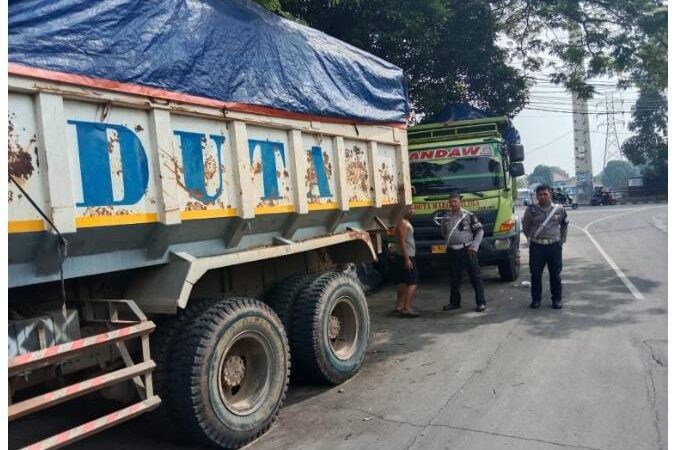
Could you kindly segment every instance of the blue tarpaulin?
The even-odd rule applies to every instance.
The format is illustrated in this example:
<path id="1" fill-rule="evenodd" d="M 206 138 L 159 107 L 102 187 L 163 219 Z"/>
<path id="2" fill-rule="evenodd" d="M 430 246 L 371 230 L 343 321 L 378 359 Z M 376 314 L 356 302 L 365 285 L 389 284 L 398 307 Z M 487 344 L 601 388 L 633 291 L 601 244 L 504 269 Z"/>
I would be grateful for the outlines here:
<path id="1" fill-rule="evenodd" d="M 223 101 L 263 106 L 290 112 L 376 122 L 405 122 L 409 109 L 403 71 L 396 66 L 319 31 L 282 18 L 247 0 L 9 0 L 9 62 L 47 70 L 151 87 Z"/>

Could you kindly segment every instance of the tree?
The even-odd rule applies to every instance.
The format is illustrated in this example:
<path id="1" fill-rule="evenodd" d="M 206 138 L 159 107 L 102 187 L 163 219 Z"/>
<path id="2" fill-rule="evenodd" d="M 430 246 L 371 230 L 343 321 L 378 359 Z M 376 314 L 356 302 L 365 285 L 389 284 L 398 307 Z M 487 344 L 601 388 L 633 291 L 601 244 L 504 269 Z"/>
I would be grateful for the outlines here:
<path id="1" fill-rule="evenodd" d="M 642 85 L 667 88 L 667 29 L 668 9 L 666 0 L 620 0 L 614 1 L 592 0 L 491 0 L 501 19 L 506 33 L 512 38 L 515 45 L 515 55 L 521 59 L 526 70 L 536 71 L 544 67 L 555 69 L 550 80 L 580 94 L 583 98 L 591 98 L 595 88 L 585 82 L 589 77 L 619 75 L 621 86 Z M 566 37 L 568 30 L 579 30 L 582 39 L 570 43 Z M 548 60 L 538 55 L 546 53 L 557 59 Z"/>
<path id="2" fill-rule="evenodd" d="M 548 186 L 552 186 L 553 182 L 553 174 L 552 170 L 549 166 L 545 165 L 537 165 L 534 169 L 532 173 L 528 175 L 528 182 L 530 186 L 536 183 L 544 184 Z"/>
<path id="3" fill-rule="evenodd" d="M 555 166 L 550 166 L 550 168 L 553 174 L 553 179 L 557 176 L 558 176 L 567 180 L 569 179 L 569 174 L 563 169 L 559 167 Z"/>
<path id="4" fill-rule="evenodd" d="M 633 110 L 633 119 L 628 128 L 637 134 L 625 140 L 622 148 L 624 155 L 634 164 L 643 166 L 643 175 L 645 179 L 645 188 L 650 193 L 666 193 L 668 184 L 668 157 L 667 100 L 665 95 L 655 90 L 644 90 L 640 95 Z"/>
<path id="5" fill-rule="evenodd" d="M 613 160 L 608 162 L 601 175 L 602 184 L 607 187 L 612 188 L 626 188 L 626 179 L 637 175 L 637 171 L 629 161 Z"/>
<path id="6" fill-rule="evenodd" d="M 424 0 L 258 0 L 263 6 L 284 16 L 306 23 L 402 67 L 407 80 L 414 111 L 427 116 L 438 113 L 445 104 L 456 101 L 465 102 L 501 115 L 513 116 L 527 104 L 529 85 L 546 80 L 561 85 L 583 98 L 592 98 L 598 84 L 588 84 L 587 79 L 603 76 L 618 76 L 620 88 L 635 86 L 641 91 L 636 110 L 638 124 L 644 122 L 643 113 L 666 118 L 647 109 L 662 106 L 657 102 L 647 104 L 649 96 L 663 97 L 668 85 L 668 0 Z M 632 155 L 629 159 L 646 165 L 645 174 L 656 185 L 667 185 L 667 138 L 643 126 L 633 125 L 637 135 L 628 140 L 624 150 Z M 518 71 L 508 63 L 512 57 L 521 59 L 522 71 Z M 552 72 L 545 78 L 531 76 L 546 69 Z M 510 49 L 502 48 L 498 43 L 510 37 Z M 566 35 L 575 30 L 580 37 L 571 42 Z"/>
<path id="7" fill-rule="evenodd" d="M 522 189 L 523 189 L 528 187 L 528 183 L 527 176 L 523 176 L 515 178 L 515 181 L 517 188 Z"/>
<path id="8" fill-rule="evenodd" d="M 294 18 L 386 60 L 402 68 L 408 84 L 409 94 L 414 112 L 430 116 L 440 112 L 445 105 L 452 102 L 464 102 L 499 115 L 516 115 L 528 99 L 528 82 L 521 72 L 509 64 L 510 54 L 499 46 L 498 38 L 502 30 L 498 18 L 487 1 L 479 0 L 413 0 L 406 2 L 399 0 L 331 0 L 327 1 L 307 0 L 260 0 L 261 4 L 269 9 Z"/>

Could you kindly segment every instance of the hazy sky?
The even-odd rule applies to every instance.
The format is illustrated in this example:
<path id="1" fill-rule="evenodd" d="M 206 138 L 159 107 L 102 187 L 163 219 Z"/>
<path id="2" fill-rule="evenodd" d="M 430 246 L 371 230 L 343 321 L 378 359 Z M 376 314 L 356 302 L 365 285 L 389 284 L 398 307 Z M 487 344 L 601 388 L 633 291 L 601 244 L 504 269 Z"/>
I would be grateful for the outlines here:
<path id="1" fill-rule="evenodd" d="M 563 88 L 549 82 L 549 75 L 562 70 L 563 64 L 561 60 L 547 53 L 533 55 L 540 57 L 545 65 L 540 72 L 525 73 L 536 81 L 530 92 L 529 103 L 513 121 L 520 134 L 525 151 L 525 172 L 529 175 L 538 164 L 561 167 L 573 176 L 575 171 L 574 162 L 574 143 L 571 94 Z M 626 111 L 615 115 L 619 143 L 623 144 L 624 140 L 632 135 L 628 129 L 628 124 L 631 119 L 630 111 L 637 97 L 637 89 L 618 90 L 616 86 L 618 80 L 613 78 L 596 78 L 588 82 L 595 87 L 596 95 L 588 103 L 590 123 L 590 137 L 592 157 L 593 175 L 597 175 L 603 169 L 607 116 L 601 113 L 606 112 L 605 94 L 614 94 L 614 108 L 617 112 Z M 565 30 L 555 29 L 547 29 L 541 35 L 542 39 L 567 42 L 569 36 Z M 506 36 L 500 36 L 498 42 L 499 46 L 506 48 L 510 54 L 517 45 Z M 522 71 L 521 60 L 511 59 L 510 64 Z"/>
<path id="2" fill-rule="evenodd" d="M 551 84 L 547 81 L 540 81 L 532 88 L 529 104 L 514 120 L 515 127 L 519 130 L 525 151 L 525 173 L 531 173 L 536 165 L 543 164 L 551 166 L 558 166 L 566 170 L 570 175 L 574 176 L 574 138 L 573 133 L 571 95 L 565 89 Z M 597 175 L 602 170 L 606 135 L 606 117 L 603 113 L 606 109 L 604 101 L 606 93 L 613 93 L 616 125 L 619 143 L 623 144 L 624 140 L 633 134 L 627 129 L 631 118 L 630 110 L 634 103 L 638 93 L 634 90 L 617 90 L 615 79 L 593 81 L 598 93 L 589 103 L 590 133 L 592 155 L 593 175 Z"/>

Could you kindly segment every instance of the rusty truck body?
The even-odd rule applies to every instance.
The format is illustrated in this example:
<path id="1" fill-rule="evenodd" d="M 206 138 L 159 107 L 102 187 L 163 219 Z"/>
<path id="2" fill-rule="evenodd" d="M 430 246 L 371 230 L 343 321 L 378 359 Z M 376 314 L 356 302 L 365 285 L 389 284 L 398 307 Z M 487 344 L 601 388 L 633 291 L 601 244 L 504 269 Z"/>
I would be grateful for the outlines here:
<path id="1" fill-rule="evenodd" d="M 64 69 L 47 57 L 34 62 L 21 43 L 31 41 L 35 27 L 23 28 L 26 14 L 39 14 L 17 4 L 10 8 L 8 243 L 10 422 L 37 411 L 94 391 L 126 403 L 120 410 L 36 443 L 35 448 L 56 448 L 147 411 L 155 422 L 202 443 L 224 448 L 238 448 L 268 430 L 286 394 L 292 361 L 297 378 L 316 383 L 338 384 L 356 373 L 365 356 L 370 327 L 366 299 L 357 282 L 337 270 L 345 263 L 372 262 L 381 249 L 380 230 L 395 224 L 404 208 L 411 200 L 405 124 L 365 114 L 357 102 L 356 118 L 312 112 L 200 95 L 165 82 L 162 88 L 147 81 Z M 362 71 L 377 59 L 323 34 L 280 19 L 247 2 L 225 2 L 242 14 L 252 14 L 249 26 L 258 28 L 258 20 L 325 39 L 345 50 Z M 166 69 L 174 63 L 160 59 L 157 67 Z M 209 2 L 193 2 L 207 8 L 216 6 Z M 52 9 L 40 18 L 49 22 Z"/>

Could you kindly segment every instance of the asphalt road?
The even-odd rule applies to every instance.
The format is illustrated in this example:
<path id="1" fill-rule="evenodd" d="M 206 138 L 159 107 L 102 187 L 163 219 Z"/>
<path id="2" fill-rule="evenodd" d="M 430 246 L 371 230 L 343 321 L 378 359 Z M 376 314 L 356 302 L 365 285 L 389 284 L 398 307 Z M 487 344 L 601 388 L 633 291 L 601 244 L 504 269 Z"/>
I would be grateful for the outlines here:
<path id="1" fill-rule="evenodd" d="M 468 287 L 463 293 L 463 309 L 453 313 L 439 312 L 448 297 L 447 278 L 438 274 L 424 281 L 416 294 L 416 305 L 423 313 L 419 319 L 398 319 L 390 316 L 395 292 L 391 287 L 369 297 L 372 316 L 372 335 L 370 351 L 363 369 L 355 378 L 336 388 L 292 386 L 279 418 L 270 432 L 246 448 L 253 450 L 310 449 L 492 450 L 501 449 L 544 450 L 568 449 L 635 450 L 667 449 L 667 205 L 588 208 L 570 211 L 571 226 L 564 252 L 564 310 L 557 311 L 545 306 L 538 310 L 529 310 L 529 289 L 520 283 L 529 279 L 527 245 L 522 246 L 524 268 L 517 283 L 500 283 L 494 269 L 483 269 L 489 308 L 483 315 L 473 312 L 473 294 Z M 72 449 L 196 449 L 200 447 L 172 442 L 151 431 L 142 417 L 74 445 Z M 104 402 L 88 399 L 56 413 L 30 418 L 10 427 L 10 449 L 38 430 L 42 435 L 105 408 Z M 546 273 L 544 284 L 544 305 L 549 305 Z"/>

